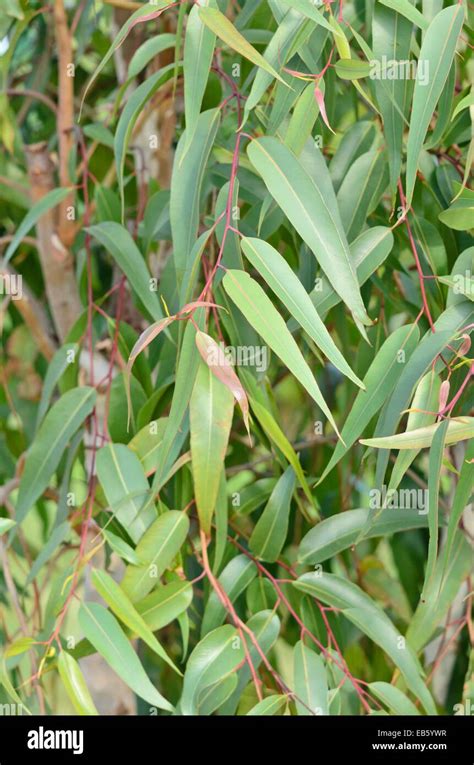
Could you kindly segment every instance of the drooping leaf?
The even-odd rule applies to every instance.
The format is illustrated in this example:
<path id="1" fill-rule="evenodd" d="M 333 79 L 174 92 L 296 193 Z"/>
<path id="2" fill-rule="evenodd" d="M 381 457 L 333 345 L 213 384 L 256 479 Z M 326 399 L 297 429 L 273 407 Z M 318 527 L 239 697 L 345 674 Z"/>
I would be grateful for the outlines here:
<path id="1" fill-rule="evenodd" d="M 277 559 L 283 547 L 288 531 L 289 516 L 291 497 L 294 489 L 296 477 L 291 465 L 277 482 L 263 511 L 253 531 L 249 541 L 249 547 L 256 556 L 262 560 L 272 562 Z"/>
<path id="2" fill-rule="evenodd" d="M 420 66 L 417 70 L 407 147 L 406 196 L 406 202 L 409 207 L 412 201 L 421 149 L 437 102 L 441 94 L 451 67 L 458 39 L 463 22 L 464 12 L 462 5 L 457 4 L 441 10 L 431 22 L 423 40 L 418 60 L 423 62 L 424 69 L 429 72 L 428 83 L 423 82 Z"/>
<path id="3" fill-rule="evenodd" d="M 80 715 L 99 715 L 92 698 L 90 694 L 85 680 L 78 663 L 70 654 L 63 650 L 60 654 L 58 660 L 58 670 L 67 693 L 76 711 Z"/>
<path id="4" fill-rule="evenodd" d="M 335 218 L 333 208 L 329 209 L 326 200 L 319 189 L 293 154 L 275 138 L 268 137 L 250 142 L 248 149 L 249 158 L 263 179 L 270 192 L 308 246 L 314 253 L 335 290 L 347 304 L 359 326 L 371 325 L 361 298 L 354 268 L 350 260 L 349 248 L 340 219 Z"/>
<path id="5" fill-rule="evenodd" d="M 147 675 L 138 657 L 114 616 L 99 603 L 82 603 L 79 612 L 79 623 L 86 637 L 119 677 L 139 696 L 152 705 L 164 710 L 172 712 L 173 707 L 158 691 L 153 685 Z"/>
<path id="6" fill-rule="evenodd" d="M 331 413 L 310 370 L 295 341 L 289 332 L 283 319 L 260 286 L 244 271 L 228 270 L 224 276 L 223 285 L 228 295 L 263 339 L 285 364 L 320 407 L 337 432 L 337 428 Z"/>
<path id="7" fill-rule="evenodd" d="M 16 522 L 21 523 L 32 506 L 43 493 L 56 469 L 72 436 L 92 411 L 95 403 L 96 392 L 92 387 L 84 386 L 69 391 L 62 396 L 53 406 L 44 419 L 40 427 L 35 440 L 27 454 L 20 484 L 15 513 Z"/>
<path id="8" fill-rule="evenodd" d="M 282 256 L 269 244 L 259 239 L 243 237 L 242 242 L 242 249 L 247 258 L 263 277 L 267 283 L 288 309 L 293 316 L 333 364 L 350 379 L 362 388 L 362 383 L 350 368 L 339 350 L 333 341 L 303 286 Z"/>
<path id="9" fill-rule="evenodd" d="M 362 590 L 352 582 L 333 574 L 315 572 L 302 575 L 294 584 L 295 587 L 341 610 L 344 616 L 351 621 L 386 652 L 401 672 L 407 685 L 420 700 L 428 714 L 435 714 L 436 710 L 434 702 L 423 681 L 421 666 L 413 650 L 407 644 L 403 650 L 399 649 L 399 633 L 390 620 L 378 605 Z"/>

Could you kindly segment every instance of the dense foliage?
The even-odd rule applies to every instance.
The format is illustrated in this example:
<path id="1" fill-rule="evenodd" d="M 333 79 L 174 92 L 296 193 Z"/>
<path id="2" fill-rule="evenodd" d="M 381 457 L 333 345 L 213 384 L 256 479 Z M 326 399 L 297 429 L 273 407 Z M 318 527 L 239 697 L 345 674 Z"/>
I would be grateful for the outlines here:
<path id="1" fill-rule="evenodd" d="M 469 714 L 473 687 L 470 649 L 473 523 L 469 511 L 474 466 L 473 429 L 469 384 L 472 373 L 474 193 L 468 184 L 473 155 L 474 98 L 470 90 L 472 9 L 440 0 L 231 0 L 130 2 L 126 0 L 0 0 L 0 217 L 2 328 L 0 412 L 0 707 L 13 713 L 107 713 L 203 715 Z"/>

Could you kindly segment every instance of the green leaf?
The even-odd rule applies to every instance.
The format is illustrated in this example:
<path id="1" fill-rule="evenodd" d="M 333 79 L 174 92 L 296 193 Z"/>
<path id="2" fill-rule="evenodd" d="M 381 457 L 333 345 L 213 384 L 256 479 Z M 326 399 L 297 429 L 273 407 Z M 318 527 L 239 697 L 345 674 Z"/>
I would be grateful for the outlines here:
<path id="1" fill-rule="evenodd" d="M 409 643 L 415 651 L 419 652 L 428 644 L 435 633 L 437 628 L 445 618 L 459 592 L 461 585 L 472 572 L 472 548 L 465 538 L 462 532 L 457 530 L 450 552 L 449 561 L 445 562 L 444 551 L 437 560 L 434 573 L 426 589 L 424 599 L 420 599 L 416 610 L 410 622 L 406 636 Z"/>
<path id="2" fill-rule="evenodd" d="M 156 584 L 164 571 L 170 567 L 175 557 L 181 548 L 186 538 L 189 528 L 189 521 L 186 515 L 180 511 L 171 510 L 160 515 L 147 530 L 136 547 L 136 552 L 143 564 L 139 566 L 128 566 L 121 584 L 124 591 L 133 603 L 145 597 Z"/>
<path id="3" fill-rule="evenodd" d="M 157 494 L 161 488 L 170 468 L 177 456 L 182 444 L 182 440 L 187 436 L 187 423 L 185 418 L 195 381 L 200 360 L 195 341 L 196 330 L 192 323 L 188 322 L 185 329 L 182 343 L 178 358 L 173 398 L 166 426 L 163 435 L 162 445 L 157 456 L 156 470 L 151 489 Z M 199 317 L 197 311 L 193 316 L 199 327 L 202 322 L 202 312 Z"/>
<path id="4" fill-rule="evenodd" d="M 127 229 L 116 222 L 108 221 L 87 228 L 88 233 L 96 239 L 112 256 L 126 276 L 131 286 L 150 315 L 156 321 L 163 318 L 163 312 L 157 295 L 152 289 L 152 280 L 142 255 Z"/>
<path id="5" fill-rule="evenodd" d="M 190 256 L 198 233 L 201 189 L 205 170 L 211 149 L 214 143 L 219 121 L 220 113 L 219 109 L 211 109 L 199 115 L 194 133 L 189 145 L 186 130 L 182 135 L 178 143 L 174 161 L 171 183 L 170 210 L 170 221 L 174 248 L 173 257 L 176 272 L 177 286 L 180 286 L 189 267 Z M 186 161 L 183 159 L 186 153 Z"/>
<path id="6" fill-rule="evenodd" d="M 400 377 L 405 366 L 406 358 L 410 358 L 419 340 L 419 331 L 416 325 L 408 325 L 401 327 L 389 336 L 376 355 L 364 378 L 365 390 L 359 391 L 341 432 L 342 443 L 338 443 L 318 483 L 320 484 L 359 437 L 374 415 L 381 408 Z"/>
<path id="7" fill-rule="evenodd" d="M 290 504 L 295 485 L 295 473 L 290 465 L 279 479 L 271 494 L 269 499 L 253 531 L 249 541 L 249 547 L 256 556 L 262 560 L 272 562 L 277 559 L 283 547 L 288 531 Z"/>
<path id="8" fill-rule="evenodd" d="M 6 266 L 15 253 L 22 240 L 29 232 L 42 216 L 54 208 L 67 197 L 71 195 L 71 188 L 58 188 L 50 191 L 32 206 L 18 227 L 7 249 L 3 258 L 3 266 Z"/>
<path id="9" fill-rule="evenodd" d="M 116 51 L 124 41 L 133 27 L 140 23 L 156 18 L 168 7 L 169 3 L 165 0 L 155 0 L 145 4 L 139 8 L 129 17 L 116 36 L 112 44 L 105 55 L 101 57 L 100 62 L 89 81 L 84 91 L 81 102 L 79 116 L 80 122 L 83 105 L 87 95 L 93 84 L 99 75 L 105 67 Z"/>
<path id="10" fill-rule="evenodd" d="M 69 343 L 64 345 L 56 351 L 49 364 L 43 383 L 40 402 L 38 406 L 36 421 L 36 431 L 37 431 L 45 415 L 50 403 L 55 388 L 62 375 L 69 365 L 75 361 L 79 346 L 75 343 Z"/>
<path id="11" fill-rule="evenodd" d="M 462 231 L 468 230 L 474 228 L 474 199 L 470 198 L 461 198 L 455 200 L 448 209 L 441 212 L 438 217 L 441 222 L 450 228 L 455 230 Z"/>
<path id="12" fill-rule="evenodd" d="M 362 388 L 362 383 L 350 368 L 328 332 L 302 284 L 283 257 L 269 244 L 259 239 L 243 237 L 241 244 L 243 251 L 249 261 L 253 265 L 296 320 L 328 358 L 340 371 Z"/>
<path id="13" fill-rule="evenodd" d="M 140 565 L 140 561 L 133 548 L 120 537 L 104 528 L 102 529 L 102 533 L 107 542 L 115 553 L 125 561 L 134 565 Z"/>
<path id="14" fill-rule="evenodd" d="M 423 30 L 428 28 L 429 24 L 423 14 L 412 4 L 407 0 L 380 0 L 381 4 L 390 8 L 400 14 Z"/>
<path id="15" fill-rule="evenodd" d="M 97 475 L 104 491 L 110 509 L 134 542 L 139 540 L 156 518 L 156 512 L 153 506 L 149 503 L 150 489 L 142 466 L 137 456 L 125 444 L 109 444 L 98 451 L 96 459 L 96 465 Z"/>
<path id="16" fill-rule="evenodd" d="M 351 243 L 350 248 L 351 258 L 355 265 L 358 282 L 361 287 L 369 278 L 383 263 L 392 249 L 394 241 L 393 234 L 389 228 L 378 226 L 369 229 L 360 234 L 355 241 Z M 310 298 L 321 316 L 323 317 L 329 310 L 340 302 L 340 297 L 334 290 L 325 276 L 320 279 L 317 287 L 310 293 Z"/>
<path id="17" fill-rule="evenodd" d="M 46 543 L 41 549 L 29 571 L 25 584 L 27 588 L 35 578 L 41 569 L 50 559 L 59 546 L 64 541 L 71 531 L 71 527 L 69 522 L 63 522 L 54 528 Z"/>
<path id="18" fill-rule="evenodd" d="M 221 470 L 225 457 L 233 415 L 234 402 L 232 393 L 211 371 L 207 365 L 201 362 L 198 371 L 190 403 L 190 424 L 191 434 L 190 438 L 193 476 L 196 502 L 201 528 L 208 535 L 211 530 L 212 517 L 216 506 Z"/>
<path id="19" fill-rule="evenodd" d="M 433 424 L 415 430 L 381 438 L 361 439 L 360 443 L 372 447 L 382 449 L 419 449 L 431 446 L 438 428 L 438 424 Z M 459 442 L 474 437 L 474 418 L 470 417 L 458 417 L 446 421 L 448 428 L 446 436 L 446 443 L 447 445 Z"/>
<path id="20" fill-rule="evenodd" d="M 369 62 L 366 62 L 359 59 L 341 59 L 336 62 L 335 67 L 336 74 L 342 79 L 350 80 L 354 80 L 368 77 L 371 72 L 371 66 Z"/>
<path id="21" fill-rule="evenodd" d="M 297 589 L 307 593 L 341 610 L 342 614 L 355 625 L 388 654 L 403 676 L 408 687 L 420 700 L 428 714 L 436 714 L 435 704 L 423 681 L 421 667 L 415 654 L 408 644 L 400 650 L 400 635 L 390 620 L 378 605 L 362 590 L 355 584 L 337 575 L 320 572 L 303 574 L 294 584 Z"/>
<path id="22" fill-rule="evenodd" d="M 303 472 L 299 459 L 291 444 L 282 431 L 269 411 L 262 405 L 258 401 L 251 399 L 251 403 L 252 409 L 261 426 L 269 438 L 278 448 L 286 458 L 292 467 L 310 503 L 314 506 L 314 500 Z"/>
<path id="23" fill-rule="evenodd" d="M 0 536 L 4 534 L 16 525 L 16 521 L 13 520 L 8 518 L 2 518 L 4 517 L 0 518 Z"/>
<path id="24" fill-rule="evenodd" d="M 97 715 L 99 714 L 95 706 L 78 663 L 70 654 L 63 650 L 60 654 L 58 660 L 58 670 L 67 693 L 78 715 Z"/>
<path id="25" fill-rule="evenodd" d="M 247 716 L 272 716 L 277 714 L 288 702 L 288 697 L 284 695 L 273 694 L 265 699 L 264 699 L 253 707 L 247 714 Z"/>
<path id="26" fill-rule="evenodd" d="M 232 674 L 225 677 L 220 681 L 204 689 L 199 696 L 197 707 L 197 714 L 201 716 L 208 716 L 221 707 L 225 703 L 235 690 L 238 680 L 237 674 Z"/>
<path id="27" fill-rule="evenodd" d="M 438 542 L 439 524 L 438 520 L 439 508 L 439 498 L 440 476 L 442 465 L 444 450 L 447 439 L 447 433 L 450 422 L 448 419 L 434 425 L 435 431 L 433 435 L 430 450 L 430 459 L 428 475 L 428 487 L 429 507 L 428 511 L 429 531 L 429 541 L 424 583 L 421 596 L 421 600 L 425 599 L 428 588 L 434 575 L 438 551 Z M 474 424 L 474 417 L 472 421 Z"/>
<path id="28" fill-rule="evenodd" d="M 252 641 L 247 640 L 248 652 L 254 667 L 258 669 L 262 661 L 261 653 L 267 656 L 272 648 L 275 644 L 279 635 L 281 625 L 278 617 L 274 611 L 266 609 L 254 614 L 248 621 L 246 625 L 253 633 L 259 648 L 259 652 Z M 239 704 L 240 699 L 244 690 L 251 678 L 251 672 L 247 662 L 238 671 L 238 685 L 234 693 L 222 709 L 222 714 L 234 714 Z"/>
<path id="29" fill-rule="evenodd" d="M 227 270 L 222 283 L 226 292 L 252 326 L 289 369 L 318 405 L 338 433 L 337 427 L 315 379 L 297 344 L 291 335 L 283 319 L 258 283 L 243 271 Z"/>
<path id="30" fill-rule="evenodd" d="M 451 510 L 449 517 L 445 544 L 440 557 L 443 562 L 443 580 L 451 558 L 451 554 L 458 526 L 463 513 L 469 501 L 474 483 L 474 439 L 467 446 L 453 500 Z"/>
<path id="31" fill-rule="evenodd" d="M 466 108 L 470 107 L 474 105 L 474 92 L 472 92 L 460 100 L 457 104 L 455 108 L 451 117 L 452 122 L 458 114 Z"/>
<path id="32" fill-rule="evenodd" d="M 138 86 L 131 94 L 121 114 L 115 131 L 114 142 L 114 151 L 118 183 L 121 198 L 122 222 L 124 222 L 125 203 L 124 194 L 124 172 L 125 160 L 129 142 L 138 117 L 157 90 L 170 79 L 174 72 L 175 64 L 170 64 L 155 73 Z"/>
<path id="33" fill-rule="evenodd" d="M 318 24 L 329 31 L 333 31 L 331 26 L 320 11 L 318 11 L 314 4 L 309 0 L 279 0 L 283 5 L 287 5 Z"/>
<path id="34" fill-rule="evenodd" d="M 366 219 L 377 205 L 386 186 L 388 179 L 386 175 L 386 155 L 379 149 L 374 149 L 357 158 L 357 159 L 349 170 L 338 191 L 337 200 L 343 225 L 348 240 L 352 242 L 362 231 L 366 224 Z"/>
<path id="35" fill-rule="evenodd" d="M 115 672 L 140 698 L 161 709 L 172 712 L 173 707 L 157 690 L 152 684 L 145 671 L 138 657 L 119 624 L 112 614 L 99 604 L 95 603 L 82 603 L 79 612 L 79 623 L 85 636 Z"/>
<path id="36" fill-rule="evenodd" d="M 255 563 L 245 555 L 241 554 L 233 558 L 224 569 L 218 578 L 218 581 L 232 603 L 244 592 L 257 575 L 258 572 Z M 201 628 L 201 636 L 205 635 L 221 625 L 224 621 L 227 613 L 216 592 L 212 591 L 210 594 L 204 611 Z"/>
<path id="37" fill-rule="evenodd" d="M 474 313 L 469 302 L 465 301 L 446 309 L 435 322 L 435 331 L 426 333 L 404 367 L 402 373 L 385 405 L 376 428 L 375 437 L 382 437 L 394 433 L 402 413 L 408 406 L 416 386 L 437 359 L 440 353 L 443 352 L 443 358 L 449 358 L 452 352 L 446 348 L 461 328 L 468 325 L 474 318 Z M 376 486 L 382 486 L 389 455 L 388 450 L 380 450 L 377 457 L 376 480 Z M 444 362 L 438 362 L 444 366 Z"/>
<path id="38" fill-rule="evenodd" d="M 145 621 L 135 608 L 119 585 L 114 580 L 111 576 L 104 571 L 94 569 L 92 572 L 92 583 L 97 591 L 115 614 L 133 633 L 141 639 L 162 659 L 179 674 L 182 674 L 169 657 Z"/>
<path id="39" fill-rule="evenodd" d="M 294 688 L 297 698 L 295 699 L 298 715 L 329 715 L 327 700 L 328 688 L 326 670 L 324 662 L 320 656 L 306 646 L 301 640 L 295 644 L 293 655 Z"/>
<path id="40" fill-rule="evenodd" d="M 435 108 L 447 79 L 452 64 L 459 35 L 462 27 L 464 15 L 464 8 L 460 3 L 444 9 L 436 15 L 426 32 L 419 55 L 419 61 L 423 62 L 425 71 L 429 71 L 429 82 L 424 84 L 418 67 L 413 99 L 413 103 L 407 147 L 406 194 L 406 200 L 407 208 L 411 205 L 422 146 Z"/>
<path id="41" fill-rule="evenodd" d="M 175 47 L 176 41 L 176 35 L 169 33 L 163 33 L 149 39 L 144 42 L 134 53 L 130 61 L 128 68 L 128 81 L 138 75 L 154 57 L 165 50 Z"/>
<path id="42" fill-rule="evenodd" d="M 205 25 L 221 39 L 224 43 L 257 66 L 263 69 L 278 80 L 284 82 L 280 76 L 274 69 L 252 45 L 246 40 L 229 20 L 228 18 L 215 8 L 201 8 L 199 10 L 199 15 Z"/>
<path id="43" fill-rule="evenodd" d="M 160 629 L 168 624 L 187 610 L 191 603 L 193 595 L 192 585 L 188 581 L 178 580 L 159 587 L 144 598 L 135 603 L 136 609 L 151 630 L 155 631 Z"/>
<path id="44" fill-rule="evenodd" d="M 69 391 L 62 396 L 52 407 L 41 424 L 38 433 L 27 454 L 20 484 L 16 506 L 15 518 L 17 523 L 21 523 L 32 506 L 45 490 L 57 468 L 70 440 L 76 431 L 93 410 L 96 398 L 96 392 L 92 387 L 83 386 Z"/>
<path id="45" fill-rule="evenodd" d="M 264 53 L 264 60 L 271 66 L 281 68 L 291 57 L 295 51 L 299 49 L 309 37 L 315 26 L 314 20 L 309 20 L 299 13 L 289 10 L 278 25 Z M 245 112 L 243 123 L 259 103 L 268 87 L 272 82 L 272 74 L 263 69 L 258 69 L 255 76 L 250 92 L 245 104 Z M 287 84 L 284 76 L 278 81 L 284 91 L 291 91 L 292 85 Z"/>
<path id="46" fill-rule="evenodd" d="M 197 713 L 197 705 L 198 699 L 203 690 L 222 680 L 233 672 L 244 659 L 244 650 L 236 629 L 229 624 L 218 628 L 207 634 L 195 647 L 188 660 L 184 677 L 183 690 L 180 704 L 182 715 L 193 715 Z"/>
<path id="47" fill-rule="evenodd" d="M 368 690 L 387 706 L 391 713 L 395 715 L 401 715 L 418 716 L 420 713 L 417 708 L 400 689 L 386 682 L 380 681 L 369 683 Z"/>
<path id="48" fill-rule="evenodd" d="M 369 509 L 355 509 L 337 513 L 319 523 L 304 536 L 299 546 L 298 561 L 303 564 L 314 564 L 322 562 L 344 550 L 352 547 L 356 544 L 360 532 L 364 527 L 369 516 Z M 394 509 L 387 507 L 378 517 L 365 538 L 381 537 L 409 529 L 426 527 L 428 522 L 426 515 L 421 514 L 414 509 Z M 406 490 L 409 498 L 411 490 Z M 404 497 L 400 496 L 400 504 Z"/>
<path id="49" fill-rule="evenodd" d="M 187 145 L 191 143 L 196 127 L 212 63 L 216 38 L 214 33 L 205 25 L 200 17 L 199 9 L 205 7 L 216 7 L 216 0 L 206 0 L 198 5 L 193 5 L 187 18 L 183 65 L 184 81 L 184 98 Z"/>
<path id="50" fill-rule="evenodd" d="M 336 216 L 333 206 L 329 206 L 327 200 L 318 186 L 292 152 L 275 138 L 266 137 L 251 142 L 247 150 L 249 158 L 263 179 L 267 188 L 307 245 L 311 249 L 335 290 L 349 307 L 359 328 L 371 324 L 362 301 L 354 267 L 351 261 L 349 249 L 340 218 Z"/>

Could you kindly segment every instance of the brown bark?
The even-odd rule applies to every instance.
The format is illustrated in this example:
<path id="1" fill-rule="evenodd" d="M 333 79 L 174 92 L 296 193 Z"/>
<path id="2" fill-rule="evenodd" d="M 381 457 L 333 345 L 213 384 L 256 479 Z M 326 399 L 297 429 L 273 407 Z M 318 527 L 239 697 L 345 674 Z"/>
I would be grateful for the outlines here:
<path id="1" fill-rule="evenodd" d="M 37 223 L 38 248 L 48 301 L 55 327 L 60 340 L 63 342 L 82 309 L 75 277 L 73 259 L 69 250 L 63 246 L 57 232 L 58 216 L 57 210 L 53 209 L 44 214 Z M 55 187 L 52 162 L 48 154 L 46 142 L 26 146 L 26 159 L 33 203 L 37 202 Z"/>
<path id="2" fill-rule="evenodd" d="M 74 77 L 68 69 L 73 62 L 72 38 L 68 25 L 63 0 L 55 0 L 54 8 L 55 33 L 58 58 L 58 96 L 57 125 L 59 156 L 59 181 L 61 186 L 66 187 L 72 183 L 69 175 L 69 157 L 73 146 L 74 102 Z M 74 205 L 74 194 L 72 193 L 59 205 L 58 224 L 58 235 L 64 247 L 70 247 L 74 241 L 75 231 L 74 221 L 68 219 L 67 209 Z"/>

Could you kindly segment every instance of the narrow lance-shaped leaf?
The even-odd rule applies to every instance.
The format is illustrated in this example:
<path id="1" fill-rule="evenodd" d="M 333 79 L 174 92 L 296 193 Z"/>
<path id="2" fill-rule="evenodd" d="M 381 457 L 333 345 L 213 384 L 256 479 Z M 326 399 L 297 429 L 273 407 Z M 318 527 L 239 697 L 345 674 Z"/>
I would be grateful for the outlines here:
<path id="1" fill-rule="evenodd" d="M 252 399 L 251 402 L 252 409 L 261 426 L 268 437 L 284 455 L 292 467 L 308 500 L 314 507 L 315 503 L 306 479 L 298 457 L 291 444 L 276 422 L 271 413 L 261 404 L 257 401 Z"/>
<path id="2" fill-rule="evenodd" d="M 402 651 L 399 647 L 399 633 L 391 621 L 377 604 L 361 589 L 355 584 L 337 575 L 325 573 L 316 572 L 304 574 L 293 584 L 296 588 L 313 596 L 332 606 L 341 609 L 342 613 L 387 653 L 403 675 L 407 685 L 420 700 L 428 714 L 436 714 L 436 708 L 430 693 L 424 684 L 421 666 L 414 652 L 408 644 Z"/>
<path id="3" fill-rule="evenodd" d="M 338 513 L 320 522 L 304 536 L 299 546 L 298 561 L 305 564 L 314 564 L 319 563 L 356 544 L 357 539 L 369 516 L 369 509 L 355 509 Z M 388 535 L 409 529 L 426 527 L 428 523 L 426 515 L 409 510 L 386 508 L 378 517 L 372 526 L 366 538 L 379 537 Z M 399 492 L 400 502 L 403 502 L 403 490 Z"/>
<path id="4" fill-rule="evenodd" d="M 113 615 L 99 603 L 82 603 L 79 612 L 79 623 L 85 636 L 121 679 L 140 697 L 154 706 L 172 712 L 173 707 L 158 691 L 153 685 L 147 675 L 138 657 L 122 629 Z"/>
<path id="5" fill-rule="evenodd" d="M 266 137 L 251 142 L 247 150 L 249 158 L 263 179 L 269 191 L 302 238 L 318 259 L 319 263 L 335 290 L 349 307 L 359 328 L 371 324 L 362 301 L 354 267 L 351 261 L 349 248 L 340 219 L 333 208 L 329 208 L 325 198 L 321 191 L 292 152 L 275 138 Z"/>
<path id="6" fill-rule="evenodd" d="M 60 654 L 58 660 L 58 670 L 67 693 L 76 711 L 80 715 L 97 715 L 99 714 L 95 706 L 78 663 L 70 654 L 63 650 Z"/>
<path id="7" fill-rule="evenodd" d="M 361 439 L 360 443 L 372 447 L 380 449 L 419 449 L 431 446 L 438 428 L 438 423 L 411 431 L 379 438 L 365 439 Z M 445 441 L 447 445 L 459 442 L 474 437 L 474 418 L 470 417 L 458 417 L 446 421 L 447 429 Z"/>
<path id="8" fill-rule="evenodd" d="M 325 664 L 320 655 L 305 645 L 301 640 L 295 645 L 293 655 L 294 677 L 294 686 L 296 694 L 296 707 L 299 715 L 328 715 L 328 710 L 327 698 L 328 694 L 328 688 Z"/>
<path id="9" fill-rule="evenodd" d="M 16 504 L 16 523 L 21 523 L 30 509 L 46 488 L 60 461 L 71 438 L 79 427 L 92 412 L 96 398 L 96 392 L 93 388 L 85 386 L 68 391 L 55 403 L 46 416 L 40 427 L 35 440 L 27 454 L 24 468 L 21 478 L 18 496 Z"/>
<path id="10" fill-rule="evenodd" d="M 6 266 L 9 261 L 13 256 L 22 240 L 29 232 L 42 216 L 49 212 L 68 196 L 72 193 L 70 188 L 59 188 L 50 191 L 37 202 L 28 212 L 17 229 L 5 253 L 3 260 L 3 266 Z"/>
<path id="11" fill-rule="evenodd" d="M 43 383 L 41 398 L 37 411 L 36 422 L 36 431 L 37 431 L 47 411 L 54 389 L 68 365 L 75 360 L 78 349 L 77 343 L 67 343 L 57 350 L 49 364 Z"/>
<path id="12" fill-rule="evenodd" d="M 233 396 L 229 389 L 213 374 L 208 366 L 201 361 L 199 367 L 190 402 L 190 417 L 192 468 L 196 502 L 201 528 L 206 534 L 210 534 L 212 518 L 215 508 L 218 492 L 220 476 L 229 437 L 234 407 Z"/>
<path id="13" fill-rule="evenodd" d="M 144 107 L 159 88 L 172 77 L 175 67 L 173 63 L 156 72 L 143 82 L 130 96 L 120 116 L 114 136 L 114 149 L 116 168 L 122 208 L 122 223 L 124 218 L 125 201 L 124 196 L 124 171 L 125 161 L 128 144 L 136 122 Z"/>
<path id="14" fill-rule="evenodd" d="M 216 38 L 214 32 L 205 25 L 199 15 L 199 9 L 205 7 L 217 8 L 215 0 L 206 0 L 192 6 L 187 19 L 183 61 L 184 85 L 184 101 L 187 143 L 189 148 L 196 126 L 211 67 Z"/>
<path id="15" fill-rule="evenodd" d="M 247 714 L 247 716 L 273 716 L 279 713 L 288 703 L 288 697 L 280 694 L 272 694 L 272 695 L 264 699 L 253 707 Z"/>
<path id="16" fill-rule="evenodd" d="M 150 275 L 142 255 L 132 237 L 125 227 L 115 222 L 108 221 L 90 227 L 86 230 L 113 256 L 120 268 L 125 274 L 131 286 L 151 316 L 156 321 L 163 318 L 163 312 L 156 292 L 151 289 L 152 284 Z"/>
<path id="17" fill-rule="evenodd" d="M 428 505 L 429 537 L 428 554 L 421 600 L 425 599 L 428 588 L 431 583 L 435 569 L 438 549 L 439 513 L 439 500 L 440 478 L 441 469 L 448 428 L 450 421 L 444 420 L 436 425 L 430 450 L 430 460 L 428 478 Z"/>
<path id="18" fill-rule="evenodd" d="M 392 714 L 397 715 L 408 715 L 417 716 L 421 714 L 416 707 L 399 688 L 386 682 L 378 681 L 372 683 L 368 686 L 369 690 L 387 706 Z"/>
<path id="19" fill-rule="evenodd" d="M 181 673 L 169 657 L 151 630 L 132 604 L 123 590 L 107 572 L 94 569 L 92 573 L 92 582 L 95 588 L 118 618 L 136 635 L 140 638 L 161 658 L 179 674 Z"/>
<path id="20" fill-rule="evenodd" d="M 440 556 L 443 566 L 443 573 L 442 580 L 444 580 L 450 559 L 455 537 L 459 522 L 472 494 L 472 488 L 474 484 L 474 440 L 471 440 L 467 446 L 453 500 L 450 514 L 448 524 L 447 534 L 444 547 Z"/>
<path id="21" fill-rule="evenodd" d="M 263 57 L 240 33 L 227 17 L 217 9 L 208 7 L 199 9 L 199 15 L 208 28 L 214 32 L 217 36 L 231 48 L 246 58 L 257 66 L 265 70 L 274 77 L 280 81 L 284 82 L 278 73 Z"/>
<path id="22" fill-rule="evenodd" d="M 191 142 L 188 147 L 186 130 L 182 135 L 178 143 L 173 168 L 171 183 L 170 210 L 170 220 L 173 243 L 173 260 L 176 272 L 177 284 L 179 289 L 190 266 L 189 259 L 198 233 L 201 189 L 205 170 L 211 149 L 214 143 L 220 115 L 219 109 L 212 109 L 204 112 L 199 115 Z M 186 152 L 186 161 L 181 160 Z"/>
<path id="23" fill-rule="evenodd" d="M 404 122 L 403 117 L 407 88 L 407 80 L 403 78 L 381 79 L 387 75 L 380 69 L 375 84 L 375 92 L 383 120 L 384 134 L 387 146 L 389 165 L 390 183 L 393 197 L 395 195 L 401 168 Z M 409 59 L 412 30 L 412 25 L 406 18 L 380 3 L 375 3 L 372 28 L 373 32 L 373 52 L 378 62 L 382 62 L 384 55 L 388 60 L 406 63 Z"/>
<path id="24" fill-rule="evenodd" d="M 249 541 L 249 547 L 256 556 L 265 561 L 272 562 L 277 559 L 283 547 L 288 531 L 289 516 L 291 499 L 295 484 L 295 473 L 290 465 L 275 486 L 265 507 L 253 531 Z"/>
<path id="25" fill-rule="evenodd" d="M 451 67 L 459 35 L 462 27 L 464 15 L 464 8 L 462 4 L 456 3 L 437 14 L 431 23 L 425 35 L 420 51 L 418 63 L 422 62 L 423 67 L 418 66 L 414 92 L 407 147 L 406 194 L 406 200 L 407 208 L 411 205 L 420 155 L 425 137 L 435 108 L 443 89 Z M 423 78 L 423 72 L 428 72 L 428 84 Z"/>
<path id="26" fill-rule="evenodd" d="M 326 404 L 315 379 L 310 369 L 283 319 L 258 283 L 243 271 L 227 270 L 223 280 L 223 285 L 228 295 L 263 339 L 285 364 L 307 391 L 318 405 L 338 433 L 337 428 L 331 412 Z"/>
<path id="27" fill-rule="evenodd" d="M 328 331 L 319 316 L 308 294 L 299 280 L 283 257 L 269 244 L 259 239 L 243 237 L 242 242 L 242 249 L 248 259 L 298 322 L 328 358 L 339 370 L 362 388 L 363 384 L 351 369 L 332 339 Z"/>
<path id="28" fill-rule="evenodd" d="M 79 116 L 79 121 L 81 118 L 82 108 L 87 95 L 92 85 L 115 52 L 125 40 L 129 33 L 137 24 L 152 20 L 160 16 L 163 11 L 170 3 L 165 0 L 153 0 L 153 2 L 147 3 L 138 9 L 128 18 L 105 55 L 101 58 L 100 62 L 89 81 L 84 91 L 81 102 Z"/>
<path id="29" fill-rule="evenodd" d="M 338 443 L 328 464 L 319 480 L 319 484 L 325 478 L 356 440 L 375 414 L 386 400 L 388 393 L 392 390 L 401 374 L 407 357 L 409 358 L 419 340 L 419 331 L 416 325 L 408 325 L 400 328 L 390 335 L 377 353 L 364 378 L 365 390 L 359 391 L 342 430 L 341 434 L 344 444 Z"/>
<path id="30" fill-rule="evenodd" d="M 150 629 L 154 631 L 158 630 L 170 623 L 172 620 L 180 616 L 190 606 L 193 596 L 193 591 L 191 583 L 183 580 L 177 580 L 156 589 L 144 598 L 135 603 L 136 609 Z"/>

